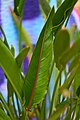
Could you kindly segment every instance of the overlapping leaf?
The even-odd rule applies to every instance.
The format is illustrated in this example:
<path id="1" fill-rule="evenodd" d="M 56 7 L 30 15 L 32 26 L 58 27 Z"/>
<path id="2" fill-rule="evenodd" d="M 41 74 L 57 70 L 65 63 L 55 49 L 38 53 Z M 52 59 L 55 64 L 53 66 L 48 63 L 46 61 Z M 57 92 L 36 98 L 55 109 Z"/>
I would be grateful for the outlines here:
<path id="1" fill-rule="evenodd" d="M 16 62 L 16 61 L 13 56 L 9 50 L 0 38 L 0 65 L 4 71 L 7 77 L 14 89 L 21 101 L 22 97 L 21 99 L 22 95 L 22 93 L 23 79 L 22 79 L 20 71 Z"/>
<path id="2" fill-rule="evenodd" d="M 56 120 L 60 118 L 62 112 L 62 115 L 65 111 L 67 107 L 68 108 L 71 104 L 76 104 L 77 100 L 73 98 L 74 99 L 69 99 L 59 104 L 56 108 L 56 112 L 52 113 L 54 114 L 48 119 L 51 120 Z"/>
<path id="3" fill-rule="evenodd" d="M 68 0 L 66 0 L 54 15 L 53 11 L 54 9 L 52 8 L 51 12 L 45 25 L 41 33 L 38 41 L 34 52 L 28 69 L 27 74 L 25 78 L 25 82 L 23 87 L 24 91 L 24 94 L 25 106 L 29 108 L 28 109 L 35 104 L 39 103 L 44 97 L 46 93 L 47 88 L 49 79 L 49 70 L 52 58 L 53 42 L 52 36 L 54 32 L 54 36 L 59 29 L 60 29 L 66 18 L 70 13 L 71 12 L 74 5 L 77 0 L 72 0 L 71 2 Z"/>
<path id="4" fill-rule="evenodd" d="M 9 116 L 0 108 L 0 120 L 6 120 L 4 119 L 8 120 L 11 120 Z"/>

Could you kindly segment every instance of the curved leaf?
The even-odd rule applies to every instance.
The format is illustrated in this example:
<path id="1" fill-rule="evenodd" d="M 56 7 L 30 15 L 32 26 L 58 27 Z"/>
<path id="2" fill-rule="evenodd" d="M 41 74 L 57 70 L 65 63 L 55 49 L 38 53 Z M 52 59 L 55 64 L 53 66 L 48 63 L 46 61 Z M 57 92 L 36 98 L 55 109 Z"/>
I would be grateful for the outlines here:
<path id="1" fill-rule="evenodd" d="M 48 18 L 48 20 L 47 20 L 41 33 L 35 49 L 29 66 L 23 87 L 24 91 L 24 96 L 25 108 L 26 106 L 29 110 L 33 105 L 40 103 L 42 99 L 43 100 L 45 95 L 47 91 L 48 84 L 50 76 L 49 75 L 49 70 L 51 63 L 52 59 L 53 47 L 53 34 L 54 32 L 54 36 L 59 29 L 60 29 L 66 18 L 68 16 L 72 9 L 76 1 L 76 0 L 74 2 L 74 0 L 70 2 L 69 0 L 66 0 L 55 14 L 54 13 L 54 6 L 52 9 Z M 59 17 L 60 15 L 60 19 Z"/>
<path id="2" fill-rule="evenodd" d="M 28 51 L 29 51 L 30 47 L 26 47 L 22 49 L 16 58 L 16 61 L 19 67 L 21 67 L 22 63 L 24 59 L 27 55 Z"/>
<path id="3" fill-rule="evenodd" d="M 22 98 L 22 92 L 23 80 L 21 76 L 20 69 L 19 69 L 17 64 L 16 61 L 13 56 L 9 50 L 5 45 L 1 39 L 0 40 L 0 65 L 4 71 L 7 77 L 14 89 L 18 96 L 20 100 L 22 100 L 21 96 Z"/>

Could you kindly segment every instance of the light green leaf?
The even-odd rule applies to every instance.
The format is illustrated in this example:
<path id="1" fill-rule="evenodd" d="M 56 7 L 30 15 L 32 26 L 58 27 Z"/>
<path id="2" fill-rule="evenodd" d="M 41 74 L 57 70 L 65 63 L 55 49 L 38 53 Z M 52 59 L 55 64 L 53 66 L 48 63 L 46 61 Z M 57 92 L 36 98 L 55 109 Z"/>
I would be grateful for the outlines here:
<path id="1" fill-rule="evenodd" d="M 14 89 L 20 100 L 22 100 L 22 94 L 23 80 L 21 76 L 20 69 L 19 69 L 17 64 L 16 61 L 13 56 L 9 50 L 5 45 L 1 39 L 0 40 L 0 64 L 5 73 L 7 77 Z"/>
<path id="2" fill-rule="evenodd" d="M 30 47 L 26 47 L 22 49 L 16 58 L 16 61 L 18 65 L 18 67 L 21 67 L 22 63 L 24 59 L 27 55 L 28 51 L 29 51 Z"/>
<path id="3" fill-rule="evenodd" d="M 76 28 L 75 24 L 74 26 L 73 24 L 68 31 L 69 31 L 70 35 L 70 40 L 72 41 L 74 39 L 75 33 L 74 35 Z"/>
<path id="4" fill-rule="evenodd" d="M 67 100 L 59 104 L 56 108 L 56 110 L 53 114 L 49 119 L 50 120 L 57 120 L 60 116 L 61 115 L 65 112 L 66 108 L 68 108 L 71 104 L 75 104 L 76 103 L 76 99 L 71 99 Z"/>
<path id="5" fill-rule="evenodd" d="M 79 40 L 75 42 L 72 47 L 66 50 L 63 55 L 59 58 L 59 62 L 62 66 L 64 68 L 68 62 L 70 60 L 76 56 L 76 55 L 80 54 L 80 40 Z"/>
<path id="6" fill-rule="evenodd" d="M 9 116 L 0 108 L 0 120 L 11 120 Z"/>
<path id="7" fill-rule="evenodd" d="M 60 87 L 59 91 L 60 93 L 64 91 L 62 90 L 68 89 L 70 86 L 76 74 L 79 67 L 80 67 L 80 64 L 79 61 L 73 69 L 72 72 L 69 77 L 65 80 L 64 84 Z"/>
<path id="8" fill-rule="evenodd" d="M 6 102 L 4 99 L 4 98 L 1 93 L 0 91 L 0 99 L 5 109 L 8 113 L 11 119 L 14 120 L 14 118 Z"/>

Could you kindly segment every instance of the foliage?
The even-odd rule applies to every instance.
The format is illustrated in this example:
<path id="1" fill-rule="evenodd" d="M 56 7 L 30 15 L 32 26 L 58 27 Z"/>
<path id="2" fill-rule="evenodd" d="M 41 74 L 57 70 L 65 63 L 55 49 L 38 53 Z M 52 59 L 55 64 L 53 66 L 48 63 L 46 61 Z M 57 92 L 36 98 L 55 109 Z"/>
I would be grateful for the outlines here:
<path id="1" fill-rule="evenodd" d="M 52 9 L 49 6 L 47 1 L 46 3 L 48 6 L 48 11 L 46 11 L 47 8 L 43 9 L 45 13 L 47 19 L 43 28 L 41 32 L 37 43 L 34 51 L 25 77 L 23 74 L 23 72 L 21 68 L 22 67 L 22 63 L 28 52 L 31 48 L 31 45 L 29 41 L 29 37 L 27 38 L 26 33 L 23 28 L 21 33 L 25 35 L 24 39 L 26 39 L 25 41 L 28 41 L 26 47 L 20 51 L 19 55 L 15 58 L 14 54 L 14 50 L 15 51 L 13 46 L 10 48 L 8 44 L 4 33 L 2 27 L 1 29 L 4 36 L 4 40 L 3 41 L 0 37 L 0 65 L 4 71 L 7 80 L 8 96 L 8 101 L 5 101 L 4 97 L 3 96 L 1 92 L 0 95 L 0 119 L 3 120 L 3 119 L 8 120 L 26 120 L 31 119 L 36 116 L 36 119 L 44 120 L 48 119 L 51 120 L 64 119 L 66 120 L 79 119 L 80 113 L 79 108 L 80 110 L 80 92 L 79 94 L 80 86 L 79 80 L 80 62 L 80 40 L 79 36 L 75 35 L 74 40 L 72 47 L 70 47 L 71 41 L 72 43 L 71 39 L 74 34 L 74 30 L 70 27 L 70 31 L 65 28 L 62 28 L 62 27 L 64 23 L 69 17 L 72 10 L 77 0 L 67 0 L 63 2 L 58 0 L 58 5 L 60 1 L 61 6 L 58 8 L 56 12 L 54 12 L 54 5 Z M 22 13 L 23 9 L 24 1 L 20 0 L 16 2 L 14 1 L 15 3 L 14 12 L 22 17 Z M 51 80 L 54 84 L 52 93 L 51 97 L 50 88 L 50 84 Z M 19 31 L 20 24 L 14 19 L 17 25 Z M 75 27 L 76 31 L 75 34 L 79 34 L 76 28 Z M 41 1 L 40 0 L 40 4 L 43 8 L 43 5 Z M 46 106 L 49 102 L 48 109 Z M 51 78 L 51 77 L 53 73 L 53 78 Z M 14 15 L 13 16 L 15 19 Z"/>

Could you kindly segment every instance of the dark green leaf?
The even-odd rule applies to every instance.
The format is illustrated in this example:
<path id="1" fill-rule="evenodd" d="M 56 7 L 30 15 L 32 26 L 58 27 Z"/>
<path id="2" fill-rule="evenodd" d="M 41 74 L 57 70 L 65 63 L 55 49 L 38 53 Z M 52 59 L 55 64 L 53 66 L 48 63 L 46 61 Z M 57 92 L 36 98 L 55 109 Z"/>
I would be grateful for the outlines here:
<path id="1" fill-rule="evenodd" d="M 15 11 L 16 15 L 19 15 L 19 12 L 18 14 L 17 8 L 19 4 L 20 0 L 14 0 L 14 13 Z"/>
<path id="2" fill-rule="evenodd" d="M 75 42 L 72 47 L 66 50 L 63 55 L 59 58 L 59 62 L 63 68 L 65 67 L 69 60 L 73 58 L 77 55 L 80 54 L 80 40 L 78 40 L 77 42 L 76 40 L 76 44 Z"/>
<path id="3" fill-rule="evenodd" d="M 61 69 L 61 66 L 59 64 L 59 59 L 62 54 L 70 47 L 70 37 L 68 31 L 65 29 L 61 30 L 56 34 L 56 36 L 54 42 L 54 59 L 56 63 L 56 66 L 59 68 L 57 69 Z"/>
<path id="4" fill-rule="evenodd" d="M 80 94 L 80 68 L 78 68 L 77 72 L 74 78 L 73 88 L 74 90 L 74 94 L 78 96 L 79 98 Z"/>
<path id="5" fill-rule="evenodd" d="M 17 10 L 20 16 L 22 16 L 23 13 L 25 0 L 19 0 L 19 3 L 17 7 Z"/>
<path id="6" fill-rule="evenodd" d="M 80 85 L 78 85 L 79 87 L 77 89 L 76 93 L 79 98 L 80 96 Z M 79 82 L 79 81 L 78 80 L 78 82 Z M 76 87 L 77 87 L 77 86 L 76 85 Z"/>

